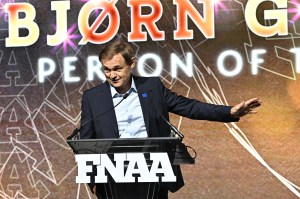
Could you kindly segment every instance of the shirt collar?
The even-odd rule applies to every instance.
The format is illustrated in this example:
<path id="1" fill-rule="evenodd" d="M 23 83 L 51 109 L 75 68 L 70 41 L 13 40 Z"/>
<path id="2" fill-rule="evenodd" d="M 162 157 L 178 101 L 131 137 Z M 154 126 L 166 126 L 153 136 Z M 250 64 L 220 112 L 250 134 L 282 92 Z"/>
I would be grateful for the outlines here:
<path id="1" fill-rule="evenodd" d="M 110 85 L 110 87 L 112 98 L 123 97 L 124 95 L 126 93 L 122 94 L 118 93 L 114 87 Z M 136 86 L 133 77 L 131 80 L 131 85 L 130 89 L 126 92 L 127 93 L 130 95 L 131 92 L 137 92 Z"/>

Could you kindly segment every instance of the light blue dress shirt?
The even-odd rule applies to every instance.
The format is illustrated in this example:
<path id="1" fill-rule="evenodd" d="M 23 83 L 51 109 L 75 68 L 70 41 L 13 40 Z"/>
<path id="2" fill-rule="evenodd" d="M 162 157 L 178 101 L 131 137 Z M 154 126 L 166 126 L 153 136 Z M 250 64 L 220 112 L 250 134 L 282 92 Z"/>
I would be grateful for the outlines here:
<path id="1" fill-rule="evenodd" d="M 144 137 L 148 137 L 145 125 L 144 119 L 140 102 L 136 87 L 133 78 L 132 81 L 131 88 L 125 93 L 129 94 L 127 98 L 122 101 L 115 109 L 116 116 L 118 127 L 119 133 L 119 137 L 121 138 Z M 110 86 L 113 102 L 114 106 L 122 100 L 124 94 L 119 94 L 114 87 Z"/>

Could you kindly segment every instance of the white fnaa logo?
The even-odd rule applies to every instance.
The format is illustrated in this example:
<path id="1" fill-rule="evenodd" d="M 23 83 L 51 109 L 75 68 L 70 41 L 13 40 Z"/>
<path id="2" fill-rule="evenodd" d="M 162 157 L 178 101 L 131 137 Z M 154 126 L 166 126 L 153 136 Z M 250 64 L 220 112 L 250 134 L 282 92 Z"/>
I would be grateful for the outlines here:
<path id="1" fill-rule="evenodd" d="M 107 154 L 78 154 L 74 156 L 78 165 L 78 174 L 76 177 L 76 183 L 90 183 L 91 179 L 87 174 L 88 172 L 92 172 L 92 167 L 95 165 L 97 169 L 97 174 L 95 177 L 95 183 L 107 183 L 107 176 L 104 170 L 107 170 L 116 183 L 127 183 L 136 182 L 136 177 L 138 182 L 176 182 L 176 176 L 175 176 L 167 153 L 150 153 L 150 159 L 152 162 L 150 169 L 148 167 L 143 153 L 114 153 L 114 164 Z M 124 169 L 124 163 L 125 161 L 129 162 L 127 168 L 128 169 Z M 87 166 L 87 162 L 94 162 L 93 165 L 88 165 Z"/>

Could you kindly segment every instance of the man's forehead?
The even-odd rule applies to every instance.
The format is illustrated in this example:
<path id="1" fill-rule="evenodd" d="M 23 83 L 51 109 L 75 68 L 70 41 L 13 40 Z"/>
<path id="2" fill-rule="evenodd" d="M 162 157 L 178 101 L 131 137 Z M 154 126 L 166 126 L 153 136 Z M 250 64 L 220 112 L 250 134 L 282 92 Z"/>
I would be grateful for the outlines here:
<path id="1" fill-rule="evenodd" d="M 103 62 L 104 64 L 104 62 L 119 61 L 125 61 L 125 60 L 121 53 L 117 53 L 119 54 L 116 54 L 112 56 L 107 56 L 103 58 L 102 58 L 101 62 Z"/>
<path id="2" fill-rule="evenodd" d="M 107 67 L 111 67 L 123 65 L 125 64 L 125 60 L 121 54 L 120 53 L 115 55 L 110 59 L 102 59 L 102 61 L 101 61 L 103 66 Z"/>

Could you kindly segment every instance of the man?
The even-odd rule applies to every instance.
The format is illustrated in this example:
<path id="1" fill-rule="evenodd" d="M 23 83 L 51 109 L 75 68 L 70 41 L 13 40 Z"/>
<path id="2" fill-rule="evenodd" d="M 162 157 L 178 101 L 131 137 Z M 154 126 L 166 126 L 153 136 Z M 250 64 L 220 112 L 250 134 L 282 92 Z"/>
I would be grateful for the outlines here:
<path id="1" fill-rule="evenodd" d="M 81 130 L 80 139 L 122 138 L 135 137 L 170 137 L 170 126 L 161 118 L 163 117 L 169 120 L 169 112 L 193 119 L 226 122 L 234 122 L 238 121 L 240 117 L 251 113 L 255 113 L 254 108 L 260 106 L 261 102 L 256 98 L 241 103 L 235 106 L 223 106 L 204 103 L 194 99 L 189 99 L 178 95 L 165 87 L 157 77 L 137 77 L 131 74 L 136 62 L 133 50 L 128 43 L 118 42 L 113 42 L 104 48 L 100 54 L 99 59 L 102 64 L 105 76 L 107 81 L 94 88 L 88 90 L 83 93 L 82 102 L 82 106 L 81 125 L 93 117 L 92 122 L 88 122 Z M 131 183 L 117 184 L 113 183 L 103 184 L 89 184 L 92 191 L 100 198 L 148 198 L 159 198 L 164 199 L 168 198 L 168 191 L 175 192 L 184 185 L 182 175 L 179 167 L 173 167 L 177 180 L 175 183 Z M 128 97 L 119 104 L 125 94 Z"/>

